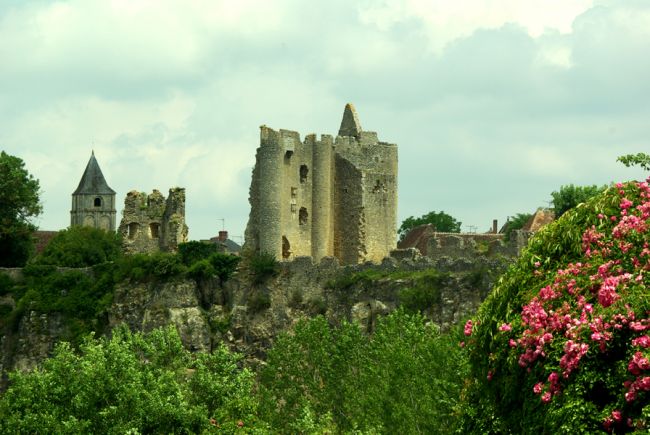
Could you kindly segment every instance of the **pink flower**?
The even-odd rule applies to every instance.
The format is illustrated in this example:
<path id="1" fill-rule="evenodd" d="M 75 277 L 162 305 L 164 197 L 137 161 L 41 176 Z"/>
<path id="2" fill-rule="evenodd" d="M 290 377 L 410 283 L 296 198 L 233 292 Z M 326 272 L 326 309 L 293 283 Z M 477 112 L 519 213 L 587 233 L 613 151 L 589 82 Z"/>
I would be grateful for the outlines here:
<path id="1" fill-rule="evenodd" d="M 548 403 L 550 402 L 552 397 L 550 391 L 546 391 L 542 396 L 541 399 L 543 403 Z"/>
<path id="2" fill-rule="evenodd" d="M 471 319 L 467 321 L 464 327 L 464 332 L 465 336 L 471 336 L 472 332 L 473 324 Z"/>
<path id="3" fill-rule="evenodd" d="M 533 388 L 533 392 L 536 394 L 541 394 L 543 390 L 543 385 L 545 385 L 541 382 L 539 382 L 535 384 Z"/>
<path id="4" fill-rule="evenodd" d="M 504 331 L 506 332 L 511 330 L 512 329 L 510 324 L 507 323 L 503 323 L 499 328 L 499 330 Z"/>
<path id="5" fill-rule="evenodd" d="M 620 410 L 616 410 L 612 411 L 612 417 L 614 421 L 619 422 L 622 420 L 622 415 Z"/>
<path id="6" fill-rule="evenodd" d="M 462 341 L 460 342 L 459 343 L 459 347 L 463 348 L 465 347 L 465 343 L 466 342 Z"/>
<path id="7" fill-rule="evenodd" d="M 650 347 L 650 337 L 647 335 L 643 335 L 643 336 L 636 338 L 632 340 L 632 345 L 634 346 L 638 346 L 643 348 L 647 348 Z"/>

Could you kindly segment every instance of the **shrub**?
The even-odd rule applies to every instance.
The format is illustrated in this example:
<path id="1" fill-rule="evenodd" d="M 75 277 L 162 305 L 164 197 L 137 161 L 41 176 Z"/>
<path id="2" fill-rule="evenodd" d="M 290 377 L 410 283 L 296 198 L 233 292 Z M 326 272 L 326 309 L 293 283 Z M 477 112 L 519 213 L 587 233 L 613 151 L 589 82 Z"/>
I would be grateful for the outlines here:
<path id="1" fill-rule="evenodd" d="M 0 272 L 0 296 L 4 295 L 11 292 L 13 290 L 14 284 L 14 283 L 10 276 Z"/>
<path id="2" fill-rule="evenodd" d="M 218 252 L 218 248 L 216 244 L 197 241 L 189 241 L 189 242 L 178 244 L 178 254 L 183 264 L 188 267 L 197 262 L 205 259 Z"/>
<path id="3" fill-rule="evenodd" d="M 500 433 L 578 433 L 647 431 L 650 417 L 650 301 L 647 291 L 650 237 L 648 231 L 650 216 L 650 188 L 647 182 L 619 184 L 565 214 L 557 221 L 541 230 L 530 242 L 523 254 L 503 277 L 481 307 L 476 317 L 465 326 L 472 372 L 463 409 L 463 430 L 467 432 Z"/>
<path id="4" fill-rule="evenodd" d="M 262 253 L 253 255 L 250 260 L 249 265 L 253 278 L 253 282 L 257 284 L 263 283 L 269 279 L 278 275 L 279 273 L 279 264 L 276 259 L 275 256 L 269 253 L 264 252 Z"/>
<path id="5" fill-rule="evenodd" d="M 37 264 L 67 267 L 86 267 L 109 261 L 116 261 L 122 255 L 120 236 L 113 232 L 109 232 L 99 229 L 82 226 L 74 226 L 60 232 L 53 237 L 42 253 L 34 258 L 33 262 Z"/>
<path id="6" fill-rule="evenodd" d="M 214 269 L 214 273 L 219 277 L 221 283 L 225 283 L 232 275 L 236 270 L 237 266 L 241 259 L 240 257 L 228 254 L 218 253 L 212 253 L 208 259 L 209 263 L 211 264 Z"/>
<path id="7" fill-rule="evenodd" d="M 314 316 L 319 315 L 324 315 L 327 311 L 327 304 L 325 300 L 322 296 L 314 296 L 309 299 L 306 304 L 306 307 L 310 315 Z"/>

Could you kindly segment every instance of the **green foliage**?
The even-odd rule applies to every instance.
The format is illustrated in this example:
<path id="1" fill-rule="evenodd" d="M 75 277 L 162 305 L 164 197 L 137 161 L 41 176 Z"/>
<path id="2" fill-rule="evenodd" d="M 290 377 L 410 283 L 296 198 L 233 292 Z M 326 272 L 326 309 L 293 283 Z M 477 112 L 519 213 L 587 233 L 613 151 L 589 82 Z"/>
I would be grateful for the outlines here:
<path id="1" fill-rule="evenodd" d="M 599 187 L 595 185 L 587 186 L 575 186 L 572 184 L 561 186 L 559 191 L 555 191 L 551 193 L 556 220 L 567 211 L 575 207 L 579 204 L 585 202 L 589 199 L 605 190 L 607 186 Z"/>
<path id="2" fill-rule="evenodd" d="M 236 270 L 240 257 L 228 254 L 216 253 L 212 253 L 208 258 L 196 261 L 190 266 L 187 272 L 189 276 L 197 280 L 204 280 L 216 276 L 219 278 L 221 283 L 226 282 Z"/>
<path id="3" fill-rule="evenodd" d="M 259 284 L 266 282 L 269 279 L 278 275 L 280 270 L 279 268 L 279 264 L 274 255 L 266 252 L 253 255 L 250 259 L 249 263 L 250 271 L 251 271 L 254 283 Z"/>
<path id="4" fill-rule="evenodd" d="M 61 231 L 54 236 L 43 252 L 34 259 L 34 264 L 51 265 L 66 267 L 87 267 L 110 261 L 115 261 L 121 257 L 122 253 L 120 236 L 115 233 L 96 228 L 81 226 L 75 226 Z"/>
<path id="5" fill-rule="evenodd" d="M 261 374 L 260 383 L 264 416 L 273 428 L 280 433 L 297 433 L 296 422 L 300 421 L 322 427 L 336 427 L 335 432 L 349 433 L 355 431 L 370 433 L 447 433 L 454 422 L 454 404 L 459 393 L 466 366 L 457 343 L 458 332 L 451 336 L 442 335 L 432 326 L 426 326 L 423 317 L 399 311 L 379 320 L 373 337 L 365 336 L 356 324 L 344 323 L 338 328 L 332 328 L 322 316 L 299 323 L 291 334 L 280 335 L 268 355 L 267 364 Z"/>
<path id="6" fill-rule="evenodd" d="M 636 166 L 640 166 L 643 170 L 650 171 L 650 155 L 643 153 L 639 153 L 635 154 L 629 154 L 617 157 L 617 161 L 623 163 L 627 167 Z"/>
<path id="7" fill-rule="evenodd" d="M 505 237 L 506 241 L 510 241 L 515 230 L 522 229 L 524 226 L 533 215 L 529 213 L 519 213 L 513 217 L 508 221 L 505 233 Z"/>
<path id="8" fill-rule="evenodd" d="M 432 224 L 436 231 L 441 232 L 447 232 L 456 233 L 460 232 L 462 222 L 457 221 L 457 220 L 443 211 L 438 212 L 432 211 L 417 218 L 410 216 L 403 221 L 398 231 L 399 241 L 403 240 L 410 230 L 418 226 L 426 224 Z"/>
<path id="9" fill-rule="evenodd" d="M 461 432 L 466 433 L 596 433 L 608 428 L 615 433 L 647 433 L 649 420 L 646 411 L 650 407 L 649 368 L 650 349 L 644 340 L 648 340 L 650 301 L 648 297 L 647 248 L 650 243 L 647 224 L 650 217 L 650 189 L 646 183 L 630 183 L 616 185 L 563 215 L 561 219 L 540 230 L 517 261 L 502 278 L 482 305 L 472 323 L 467 325 L 467 345 L 471 366 L 471 376 L 463 395 Z M 635 368 L 635 360 L 645 369 Z M 632 427 L 626 426 L 629 417 Z"/>
<path id="10" fill-rule="evenodd" d="M 183 264 L 189 267 L 193 264 L 201 260 L 207 259 L 209 257 L 213 254 L 218 252 L 217 245 L 213 243 L 208 243 L 197 241 L 189 241 L 189 242 L 178 244 L 178 254 Z"/>
<path id="11" fill-rule="evenodd" d="M 116 281 L 122 281 L 128 279 L 135 282 L 140 281 L 149 281 L 159 279 L 169 279 L 183 276 L 187 271 L 178 255 L 173 253 L 158 252 L 151 254 L 136 254 L 122 257 L 117 263 L 116 277 Z"/>
<path id="12" fill-rule="evenodd" d="M 3 273 L 0 273 L 0 296 L 4 295 L 11 292 L 14 286 L 14 283 L 10 276 Z"/>
<path id="13" fill-rule="evenodd" d="M 403 288 L 399 292 L 399 298 L 400 306 L 404 308 L 407 312 L 414 313 L 420 312 L 421 313 L 430 308 L 441 303 L 441 290 L 450 275 L 445 273 L 440 273 L 434 270 L 429 270 L 426 274 L 420 273 L 413 282 L 413 285 Z"/>
<path id="14" fill-rule="evenodd" d="M 23 160 L 2 151 L 0 155 L 0 267 L 15 267 L 24 265 L 33 251 L 33 244 L 32 235 L 35 227 L 29 220 L 38 215 L 43 211 L 39 198 L 39 182 L 25 169 Z"/>
<path id="15" fill-rule="evenodd" d="M 238 357 L 221 347 L 210 353 L 192 355 L 184 349 L 175 328 L 171 328 L 156 330 L 147 335 L 130 333 L 126 328 L 115 329 L 110 339 L 86 339 L 77 355 L 68 343 L 60 343 L 56 348 L 53 357 L 45 361 L 42 368 L 29 373 L 15 372 L 10 375 L 11 386 L 0 398 L 0 433 L 197 433 L 216 430 L 220 433 L 233 433 L 241 426 L 269 430 L 255 420 L 257 402 L 252 394 L 253 376 L 249 371 L 238 369 Z"/>

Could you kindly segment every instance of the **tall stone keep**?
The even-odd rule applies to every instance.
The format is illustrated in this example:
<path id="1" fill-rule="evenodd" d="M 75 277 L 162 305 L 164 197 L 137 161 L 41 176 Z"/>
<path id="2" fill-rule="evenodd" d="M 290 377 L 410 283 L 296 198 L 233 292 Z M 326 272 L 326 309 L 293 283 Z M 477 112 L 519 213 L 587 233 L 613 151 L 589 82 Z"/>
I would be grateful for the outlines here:
<path id="1" fill-rule="evenodd" d="M 116 231 L 116 217 L 115 198 L 116 192 L 108 186 L 97 161 L 93 151 L 77 188 L 72 195 L 71 226 L 87 226 L 110 231 Z"/>
<path id="2" fill-rule="evenodd" d="M 315 134 L 307 135 L 302 142 L 298 132 L 286 130 L 276 131 L 266 126 L 261 127 L 261 142 L 257 152 L 250 190 L 251 211 L 246 231 L 244 252 L 271 253 L 279 259 L 287 260 L 297 256 L 312 256 L 316 262 L 327 256 L 335 256 L 344 264 L 354 264 L 366 261 L 380 262 L 396 245 L 397 203 L 397 145 L 378 141 L 377 133 L 362 130 L 358 116 L 352 104 L 347 103 L 337 138 L 322 134 L 319 141 Z"/>

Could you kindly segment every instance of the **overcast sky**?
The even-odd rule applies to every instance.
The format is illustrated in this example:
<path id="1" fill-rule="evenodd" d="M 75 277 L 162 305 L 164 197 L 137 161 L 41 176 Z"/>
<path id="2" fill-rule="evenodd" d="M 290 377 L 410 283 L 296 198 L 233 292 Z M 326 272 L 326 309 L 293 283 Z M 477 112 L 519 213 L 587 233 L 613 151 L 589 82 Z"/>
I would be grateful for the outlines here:
<path id="1" fill-rule="evenodd" d="M 221 229 L 223 218 L 231 236 L 242 236 L 249 214 L 248 192 L 261 124 L 308 133 L 336 134 L 346 102 L 355 103 L 364 130 L 377 131 L 381 140 L 399 144 L 399 220 L 441 209 L 463 222 L 463 229 L 487 230 L 493 220 L 547 206 L 551 192 L 566 184 L 599 184 L 644 177 L 642 171 L 624 168 L 615 158 L 625 153 L 650 152 L 650 1 L 547 0 L 259 1 L 180 0 L 176 1 L 2 0 L 0 4 L 0 149 L 22 158 L 41 184 L 44 213 L 36 222 L 42 229 L 55 230 L 69 226 L 71 198 L 93 149 L 109 185 L 117 191 L 118 225 L 126 192 L 184 187 L 187 193 L 186 216 L 190 239 L 208 238 Z"/>

